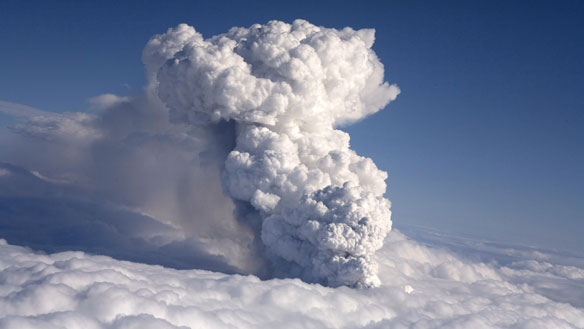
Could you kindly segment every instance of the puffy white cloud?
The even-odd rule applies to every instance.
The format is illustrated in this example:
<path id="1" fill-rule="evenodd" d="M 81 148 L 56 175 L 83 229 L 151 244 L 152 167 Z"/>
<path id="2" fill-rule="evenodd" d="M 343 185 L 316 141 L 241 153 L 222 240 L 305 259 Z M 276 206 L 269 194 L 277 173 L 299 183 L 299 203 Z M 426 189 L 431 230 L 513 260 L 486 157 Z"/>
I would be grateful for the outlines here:
<path id="1" fill-rule="evenodd" d="M 89 101 L 90 104 L 97 109 L 101 109 L 104 110 L 115 106 L 125 102 L 131 102 L 131 97 L 123 97 L 113 94 L 103 94 L 95 97 L 90 98 Z"/>
<path id="2" fill-rule="evenodd" d="M 256 24 L 248 28 L 232 28 L 228 33 L 205 39 L 191 27 L 180 25 L 164 34 L 153 37 L 144 49 L 143 60 L 150 73 L 156 77 L 159 87 L 159 94 L 178 118 L 199 123 L 204 120 L 216 121 L 220 119 L 282 127 L 289 125 L 296 127 L 334 125 L 352 122 L 379 110 L 396 97 L 400 90 L 396 86 L 383 82 L 383 66 L 371 49 L 374 38 L 374 30 L 367 29 L 356 31 L 350 28 L 338 30 L 319 27 L 302 20 L 297 20 L 290 24 L 273 20 L 265 25 Z"/>
<path id="3" fill-rule="evenodd" d="M 26 227 L 18 224 L 9 237 L 18 242 L 49 250 L 66 245 L 76 238 L 56 239 L 57 224 L 69 221 L 72 203 L 78 209 L 96 207 L 133 217 L 135 213 L 160 222 L 184 233 L 182 239 L 214 241 L 231 240 L 236 247 L 218 247 L 225 243 L 213 243 L 213 254 L 219 254 L 241 272 L 281 277 L 293 276 L 330 285 L 371 286 L 379 284 L 373 255 L 391 228 L 389 201 L 384 198 L 386 173 L 378 169 L 372 160 L 359 156 L 349 148 L 349 136 L 335 127 L 358 120 L 381 109 L 399 93 L 398 88 L 383 81 L 384 67 L 371 49 L 374 39 L 374 30 L 328 29 L 299 20 L 291 24 L 275 21 L 246 28 L 233 28 L 228 33 L 205 39 L 191 27 L 183 24 L 151 39 L 144 49 L 142 58 L 150 79 L 144 95 L 132 98 L 106 94 L 91 98 L 91 113 L 53 114 L 9 103 L 0 103 L 1 111 L 27 119 L 11 128 L 17 134 L 1 140 L 0 160 L 22 169 L 22 175 L 16 175 L 0 188 L 0 197 L 18 198 L 20 224 L 36 216 L 25 214 L 24 205 L 36 200 L 39 207 L 45 210 L 51 196 L 59 195 L 69 203 L 54 202 L 63 207 L 60 214 L 53 206 L 49 241 L 59 245 L 31 243 L 34 238 L 16 232 Z M 100 238 L 119 239 L 126 245 L 125 238 L 106 234 Z M 79 243 L 73 244 L 84 250 L 94 250 Z M 14 219 L 14 212 L 2 217 Z M 107 255 L 116 250 L 105 248 Z"/>
<path id="4" fill-rule="evenodd" d="M 372 50 L 374 30 L 328 29 L 298 20 L 291 24 L 275 21 L 246 28 L 233 28 L 228 33 L 205 39 L 191 27 L 183 24 L 151 39 L 144 49 L 142 58 L 148 72 L 149 83 L 143 96 L 132 98 L 106 94 L 90 99 L 91 113 L 52 114 L 9 103 L 0 103 L 0 110 L 15 115 L 25 114 L 26 122 L 11 127 L 18 135 L 1 140 L 0 160 L 11 163 L 42 180 L 42 184 L 25 175 L 4 186 L 3 196 L 26 198 L 20 204 L 37 199 L 44 208 L 47 195 L 64 195 L 82 208 L 89 204 L 104 204 L 145 215 L 184 232 L 187 239 L 232 240 L 239 248 L 217 251 L 243 272 L 282 277 L 297 276 L 309 281 L 332 285 L 371 286 L 379 283 L 373 255 L 391 228 L 389 202 L 384 198 L 386 173 L 378 169 L 370 159 L 359 156 L 349 148 L 349 136 L 334 127 L 356 121 L 381 109 L 399 93 L 398 88 L 383 81 L 384 68 Z M 61 216 L 54 212 L 55 217 L 70 218 L 65 205 Z M 26 235 L 21 235 L 17 242 L 27 243 Z M 273 266 L 264 262 L 267 255 Z M 28 183 L 36 188 L 24 188 Z"/>
<path id="5" fill-rule="evenodd" d="M 221 121 L 235 121 L 236 144 L 227 156 L 223 173 L 224 188 L 236 200 L 249 203 L 260 219 L 262 241 L 278 275 L 295 275 L 312 282 L 320 282 L 328 285 L 373 286 L 379 283 L 372 255 L 381 247 L 384 238 L 391 228 L 389 201 L 384 198 L 386 173 L 378 169 L 371 160 L 359 156 L 349 148 L 349 136 L 334 127 L 356 121 L 381 109 L 398 95 L 400 89 L 383 81 L 384 68 L 373 51 L 374 31 L 370 29 L 356 31 L 350 28 L 339 30 L 319 27 L 302 20 L 296 20 L 292 24 L 276 21 L 244 28 L 232 28 L 228 33 L 205 39 L 191 27 L 181 25 L 151 39 L 144 50 L 143 59 L 158 95 L 169 108 L 175 122 L 187 122 L 198 126 Z"/>
<path id="6" fill-rule="evenodd" d="M 176 270 L 155 266 L 119 261 L 103 256 L 92 256 L 77 251 L 47 255 L 3 243 L 0 247 L 0 328 L 274 328 L 469 328 L 584 328 L 584 311 L 577 298 L 562 302 L 554 301 L 553 297 L 564 290 L 582 290 L 584 283 L 581 277 L 582 268 L 575 266 L 562 266 L 533 259 L 526 260 L 531 265 L 486 263 L 471 261 L 467 257 L 437 246 L 427 247 L 394 230 L 376 256 L 379 263 L 381 286 L 369 289 L 330 288 L 293 279 L 274 279 L 263 281 L 254 276 L 231 275 L 197 270 Z M 548 290 L 543 295 L 536 288 L 548 283 Z"/>

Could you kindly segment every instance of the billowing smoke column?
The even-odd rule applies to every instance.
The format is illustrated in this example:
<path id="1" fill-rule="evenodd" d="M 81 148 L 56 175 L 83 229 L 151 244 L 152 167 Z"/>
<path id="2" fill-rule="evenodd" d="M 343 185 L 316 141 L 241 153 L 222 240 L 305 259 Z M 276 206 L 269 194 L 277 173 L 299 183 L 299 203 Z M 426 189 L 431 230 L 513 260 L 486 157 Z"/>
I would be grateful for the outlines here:
<path id="1" fill-rule="evenodd" d="M 205 39 L 191 27 L 183 24 L 151 39 L 144 50 L 143 60 L 160 98 L 169 109 L 173 120 L 198 125 L 208 125 L 224 121 L 234 122 L 236 141 L 225 162 L 223 172 L 224 190 L 239 204 L 240 217 L 256 223 L 267 256 L 282 275 L 290 275 L 332 286 L 378 286 L 377 265 L 371 257 L 381 246 L 391 227 L 390 201 L 384 198 L 386 173 L 378 169 L 371 159 L 359 156 L 349 148 L 349 134 L 334 128 L 356 121 L 383 108 L 400 93 L 397 87 L 383 82 L 384 67 L 371 49 L 374 39 L 374 29 L 356 30 L 349 28 L 338 30 L 319 27 L 302 20 L 295 20 L 292 25 L 277 21 L 245 28 L 233 28 L 228 33 Z"/>

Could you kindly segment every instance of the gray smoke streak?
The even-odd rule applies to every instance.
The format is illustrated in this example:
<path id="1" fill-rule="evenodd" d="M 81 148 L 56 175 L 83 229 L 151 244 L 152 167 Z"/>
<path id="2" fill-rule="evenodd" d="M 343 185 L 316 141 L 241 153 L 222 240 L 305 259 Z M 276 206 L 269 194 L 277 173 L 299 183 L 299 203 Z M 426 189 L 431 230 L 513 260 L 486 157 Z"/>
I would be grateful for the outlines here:
<path id="1" fill-rule="evenodd" d="M 133 98 L 104 95 L 91 99 L 93 110 L 88 113 L 70 113 L 56 114 L 33 109 L 24 114 L 26 121 L 17 123 L 8 130 L 0 130 L 0 234 L 8 241 L 51 252 L 74 249 L 113 256 L 118 258 L 181 268 L 202 268 L 215 271 L 262 274 L 265 266 L 259 251 L 251 247 L 256 233 L 234 218 L 234 202 L 223 193 L 221 185 L 221 167 L 234 136 L 217 137 L 225 130 L 225 123 L 195 129 L 184 125 L 169 124 L 167 111 L 149 88 L 144 95 Z"/>

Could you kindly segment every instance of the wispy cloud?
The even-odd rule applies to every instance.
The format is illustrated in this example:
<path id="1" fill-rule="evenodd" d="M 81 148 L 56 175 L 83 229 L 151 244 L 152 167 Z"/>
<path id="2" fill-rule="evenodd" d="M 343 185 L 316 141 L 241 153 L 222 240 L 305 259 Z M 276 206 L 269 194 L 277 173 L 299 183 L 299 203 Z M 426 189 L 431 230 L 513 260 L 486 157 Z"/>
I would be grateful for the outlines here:
<path id="1" fill-rule="evenodd" d="M 34 108 L 29 106 L 3 101 L 0 100 L 0 113 L 16 117 L 23 118 L 31 118 L 37 116 L 51 117 L 56 116 L 60 116 L 60 114 L 53 112 L 46 111 Z"/>

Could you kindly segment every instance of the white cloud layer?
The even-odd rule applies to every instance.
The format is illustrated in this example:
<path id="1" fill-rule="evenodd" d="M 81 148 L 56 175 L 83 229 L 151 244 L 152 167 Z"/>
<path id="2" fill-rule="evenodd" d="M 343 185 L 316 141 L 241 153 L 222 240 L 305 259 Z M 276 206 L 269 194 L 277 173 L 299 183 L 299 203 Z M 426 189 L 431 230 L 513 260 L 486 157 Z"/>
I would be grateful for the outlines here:
<path id="1" fill-rule="evenodd" d="M 43 328 L 272 328 L 486 328 L 563 328 L 584 328 L 583 290 L 584 286 L 584 267 L 558 265 L 543 261 L 548 255 L 541 252 L 522 254 L 523 261 L 505 264 L 475 262 L 448 250 L 423 246 L 394 230 L 376 256 L 380 267 L 381 287 L 368 289 L 329 288 L 316 284 L 309 284 L 296 279 L 275 279 L 263 281 L 253 276 L 229 275 L 198 270 L 176 270 L 155 266 L 119 261 L 103 256 L 92 256 L 79 252 L 67 252 L 50 255 L 36 253 L 24 248 L 3 244 L 0 248 L 0 327 L 8 329 Z M 569 296 L 565 291 L 580 291 L 572 300 L 554 301 L 556 295 Z M 498 249 L 502 258 L 518 251 L 508 247 Z"/>

